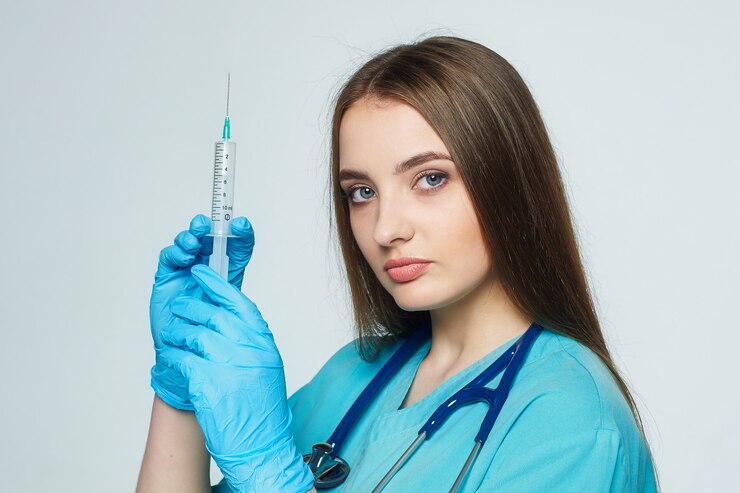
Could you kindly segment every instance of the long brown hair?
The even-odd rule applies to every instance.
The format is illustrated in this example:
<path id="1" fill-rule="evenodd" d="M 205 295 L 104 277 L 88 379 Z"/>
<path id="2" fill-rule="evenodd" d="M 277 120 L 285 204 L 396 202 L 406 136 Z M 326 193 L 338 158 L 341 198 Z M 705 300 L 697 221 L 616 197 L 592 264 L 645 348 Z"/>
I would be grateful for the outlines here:
<path id="1" fill-rule="evenodd" d="M 538 108 L 526 84 L 518 73 L 504 58 L 481 44 L 456 37 L 434 36 L 412 44 L 399 45 L 374 56 L 352 75 L 337 94 L 332 121 L 331 154 L 331 189 L 338 236 L 346 270 L 363 359 L 372 359 L 382 347 L 408 335 L 421 322 L 429 319 L 429 311 L 411 312 L 401 309 L 378 280 L 357 245 L 350 227 L 348 204 L 339 183 L 339 128 L 344 113 L 355 102 L 366 97 L 403 102 L 415 108 L 437 132 L 449 151 L 471 197 L 486 243 L 504 290 L 519 309 L 544 328 L 576 340 L 597 354 L 609 369 L 627 400 L 642 431 L 642 425 L 637 407 L 627 386 L 615 366 L 606 345 L 583 268 L 568 204 L 556 157 Z"/>

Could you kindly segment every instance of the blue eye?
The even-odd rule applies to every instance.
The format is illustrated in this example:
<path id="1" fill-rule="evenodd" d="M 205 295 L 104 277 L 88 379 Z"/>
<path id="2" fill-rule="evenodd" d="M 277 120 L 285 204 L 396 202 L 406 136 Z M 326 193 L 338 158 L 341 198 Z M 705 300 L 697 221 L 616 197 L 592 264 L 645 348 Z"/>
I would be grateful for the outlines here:
<path id="1" fill-rule="evenodd" d="M 346 193 L 347 198 L 352 202 L 357 203 L 363 202 L 370 199 L 374 193 L 372 189 L 366 186 L 357 186 L 349 189 Z M 358 200 L 358 194 L 360 198 Z"/>
<path id="2" fill-rule="evenodd" d="M 439 188 L 442 183 L 446 180 L 448 176 L 446 173 L 434 171 L 430 171 L 428 172 L 424 172 L 419 178 L 420 183 L 423 179 L 430 187 L 421 187 L 426 190 L 430 189 Z"/>

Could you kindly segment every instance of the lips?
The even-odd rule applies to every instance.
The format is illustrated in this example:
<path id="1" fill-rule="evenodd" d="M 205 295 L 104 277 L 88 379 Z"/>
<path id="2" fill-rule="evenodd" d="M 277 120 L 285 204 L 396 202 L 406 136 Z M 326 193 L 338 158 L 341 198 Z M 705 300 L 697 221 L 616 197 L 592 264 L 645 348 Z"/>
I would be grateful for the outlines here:
<path id="1" fill-rule="evenodd" d="M 427 269 L 431 262 L 427 260 L 419 258 L 403 257 L 398 259 L 391 259 L 384 264 L 384 268 L 392 279 L 397 282 L 408 282 L 417 278 L 423 274 Z"/>

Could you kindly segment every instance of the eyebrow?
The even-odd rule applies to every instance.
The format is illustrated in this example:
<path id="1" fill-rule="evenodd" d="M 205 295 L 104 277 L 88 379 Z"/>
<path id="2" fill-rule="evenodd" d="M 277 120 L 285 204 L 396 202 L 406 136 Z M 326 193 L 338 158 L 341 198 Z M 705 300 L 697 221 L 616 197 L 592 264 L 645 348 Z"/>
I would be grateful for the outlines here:
<path id="1" fill-rule="evenodd" d="M 427 151 L 415 155 L 397 164 L 394 169 L 394 175 L 402 174 L 415 167 L 432 160 L 453 160 L 450 156 L 443 152 Z M 349 169 L 344 169 L 339 171 L 339 181 L 350 179 L 358 179 L 369 180 L 369 176 L 365 173 L 360 171 Z"/>

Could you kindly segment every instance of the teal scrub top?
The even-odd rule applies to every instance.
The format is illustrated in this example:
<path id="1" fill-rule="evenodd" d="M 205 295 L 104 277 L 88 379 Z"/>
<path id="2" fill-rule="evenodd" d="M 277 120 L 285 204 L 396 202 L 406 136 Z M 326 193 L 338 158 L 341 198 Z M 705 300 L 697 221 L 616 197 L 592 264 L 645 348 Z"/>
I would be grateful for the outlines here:
<path id="1" fill-rule="evenodd" d="M 531 348 L 492 431 L 462 485 L 460 492 L 530 492 L 551 491 L 586 492 L 656 492 L 654 471 L 649 449 L 615 380 L 598 356 L 575 340 L 544 330 Z M 419 364 L 429 351 L 432 340 L 427 340 L 380 392 L 352 429 L 340 453 L 352 468 L 345 484 L 327 491 L 336 492 L 368 492 L 375 486 L 418 435 L 418 431 L 437 408 L 456 391 L 474 378 L 501 355 L 516 339 L 512 339 L 447 380 L 425 398 L 403 409 L 399 409 L 410 387 Z M 401 343 L 385 348 L 372 363 L 361 360 L 354 340 L 334 354 L 313 379 L 288 398 L 293 417 L 292 428 L 299 453 L 310 453 L 313 444 L 327 440 L 356 398 Z M 460 409 L 427 441 L 414 454 L 384 489 L 384 493 L 416 491 L 449 491 L 471 450 L 482 420 L 488 409 L 485 403 L 476 403 Z M 492 388 L 499 383 L 500 375 L 488 385 Z"/>
<path id="2" fill-rule="evenodd" d="M 649 449 L 616 382 L 600 358 L 576 341 L 545 330 L 535 341 L 493 429 L 461 488 L 463 492 L 499 491 L 504 492 L 562 491 L 606 492 L 656 492 L 655 479 Z M 431 340 L 427 341 L 389 382 L 353 428 L 340 453 L 352 468 L 344 485 L 326 491 L 367 492 L 374 487 L 417 436 L 419 430 L 438 406 L 492 363 L 513 343 L 513 339 L 447 380 L 421 401 L 399 410 L 421 361 L 429 351 Z M 342 348 L 325 364 L 314 378 L 289 398 L 293 419 L 293 431 L 299 453 L 310 453 L 313 443 L 326 441 L 356 398 L 400 344 L 385 349 L 373 363 L 362 360 L 353 341 Z M 487 404 L 479 403 L 458 410 L 408 461 L 385 488 L 384 492 L 449 491 L 474 444 L 474 438 L 488 409 Z M 489 386 L 497 386 L 500 375 Z"/>

